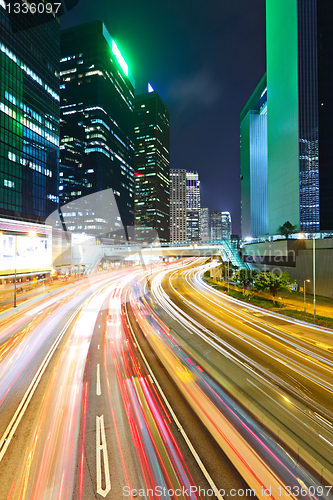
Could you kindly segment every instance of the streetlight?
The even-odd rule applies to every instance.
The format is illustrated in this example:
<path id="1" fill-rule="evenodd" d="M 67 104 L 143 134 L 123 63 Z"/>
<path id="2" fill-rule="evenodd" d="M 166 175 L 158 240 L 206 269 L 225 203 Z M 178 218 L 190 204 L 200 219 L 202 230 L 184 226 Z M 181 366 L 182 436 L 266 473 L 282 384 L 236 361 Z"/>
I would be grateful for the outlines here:
<path id="1" fill-rule="evenodd" d="M 315 257 L 315 234 L 313 234 L 313 276 L 313 309 L 314 323 L 316 320 L 316 293 L 315 284 L 316 276 Z"/>
<path id="2" fill-rule="evenodd" d="M 225 276 L 227 279 L 227 289 L 229 294 L 229 257 L 227 252 L 225 248 L 224 250 L 227 262 L 227 274 L 225 271 Z"/>
<path id="3" fill-rule="evenodd" d="M 16 286 L 17 264 L 16 260 L 17 256 L 17 234 L 14 235 L 15 240 L 14 259 L 14 264 L 15 268 L 14 273 L 14 302 L 13 307 L 17 307 L 17 288 Z M 28 234 L 30 238 L 35 238 L 37 234 L 36 235 L 36 231 L 33 230 L 28 232 Z"/>
<path id="4" fill-rule="evenodd" d="M 307 280 L 303 280 L 303 284 L 304 300 L 304 314 L 306 311 L 306 282 L 310 282 L 310 281 L 308 278 Z"/>

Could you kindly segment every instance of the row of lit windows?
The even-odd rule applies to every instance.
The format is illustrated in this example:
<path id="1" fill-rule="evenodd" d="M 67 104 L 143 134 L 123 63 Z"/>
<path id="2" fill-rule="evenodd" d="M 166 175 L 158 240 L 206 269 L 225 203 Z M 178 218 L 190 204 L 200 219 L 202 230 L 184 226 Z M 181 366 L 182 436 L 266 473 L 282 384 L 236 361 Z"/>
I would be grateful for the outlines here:
<path id="1" fill-rule="evenodd" d="M 55 130 L 55 128 L 51 123 L 46 120 L 40 115 L 24 104 L 18 99 L 7 91 L 5 91 L 5 99 L 6 99 L 14 105 L 19 107 L 27 114 L 31 117 L 51 130 Z"/>
<path id="2" fill-rule="evenodd" d="M 133 111 L 134 107 L 133 103 L 126 98 L 123 94 L 121 89 L 117 81 L 112 77 L 108 71 L 104 70 L 104 73 L 100 70 L 89 71 L 85 73 L 76 74 L 78 68 L 72 68 L 74 69 L 69 69 L 61 72 L 60 75 L 66 77 L 62 79 L 64 82 L 68 82 L 77 78 L 80 78 L 94 76 L 102 76 L 105 78 L 107 77 L 111 82 L 113 86 L 130 110 Z M 62 89 L 66 88 L 63 83 L 60 87 Z M 121 77 L 119 72 L 116 73 Z M 72 76 L 65 76 L 69 74 Z M 91 80 L 87 80 L 88 83 Z M 126 85 L 124 81 L 125 87 Z"/>
<path id="3" fill-rule="evenodd" d="M 0 110 L 14 120 L 24 125 L 42 137 L 43 137 L 49 142 L 57 146 L 59 145 L 59 139 L 56 135 L 51 132 L 47 132 L 30 121 L 23 117 L 19 120 L 17 120 L 17 113 L 5 104 L 2 102 L 0 102 Z"/>
<path id="4" fill-rule="evenodd" d="M 0 43 L 0 50 L 9 58 L 13 61 L 28 75 L 35 81 L 45 89 L 54 99 L 58 101 L 60 100 L 59 95 L 55 92 L 45 83 L 44 83 L 42 79 L 27 66 L 18 59 L 15 54 L 8 49 L 4 44 Z"/>

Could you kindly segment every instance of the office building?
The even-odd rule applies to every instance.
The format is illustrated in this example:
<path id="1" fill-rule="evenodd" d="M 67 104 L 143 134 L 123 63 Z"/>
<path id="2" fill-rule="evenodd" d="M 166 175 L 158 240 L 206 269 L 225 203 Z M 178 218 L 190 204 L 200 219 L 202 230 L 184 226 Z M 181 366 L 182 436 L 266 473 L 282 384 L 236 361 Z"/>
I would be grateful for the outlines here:
<path id="1" fill-rule="evenodd" d="M 241 218 L 242 238 L 262 236 L 268 234 L 268 179 L 267 164 L 268 160 L 267 155 L 267 80 L 265 75 L 261 80 L 247 103 L 240 114 L 240 133 L 241 139 L 240 143 L 241 173 Z"/>
<path id="2" fill-rule="evenodd" d="M 186 198 L 187 216 L 186 214 L 187 222 L 187 242 L 198 242 L 200 239 L 200 183 L 199 176 L 197 172 L 190 172 L 186 171 Z"/>
<path id="3" fill-rule="evenodd" d="M 187 214 L 186 205 L 186 169 L 171 169 L 170 172 L 170 242 L 175 243 L 187 242 L 187 237 L 186 218 Z"/>
<path id="4" fill-rule="evenodd" d="M 331 117 L 333 108 L 333 54 L 332 50 L 333 36 L 331 27 L 333 15 L 333 4 L 324 0 L 268 0 L 266 7 L 267 78 L 263 77 L 241 114 L 242 238 L 277 234 L 278 227 L 289 221 L 301 232 L 333 231 L 333 206 L 331 202 L 331 188 L 333 181 L 333 170 L 330 163 L 333 153 Z M 264 93 L 267 85 L 267 95 Z"/>
<path id="5" fill-rule="evenodd" d="M 267 125 L 268 149 L 268 203 L 269 233 L 276 233 L 279 226 L 288 221 L 304 232 L 333 229 L 333 206 L 331 200 L 333 177 L 332 159 L 333 153 L 332 133 L 333 87 L 333 34 L 332 29 L 333 3 L 325 0 L 267 0 L 266 5 L 267 79 L 267 100 L 268 104 Z"/>
<path id="6" fill-rule="evenodd" d="M 208 208 L 201 207 L 200 212 L 200 237 L 201 241 L 209 241 L 210 239 L 210 212 Z"/>
<path id="7" fill-rule="evenodd" d="M 220 211 L 212 211 L 210 215 L 210 227 L 211 233 L 210 237 L 211 241 L 220 241 L 222 238 L 222 212 Z"/>
<path id="8" fill-rule="evenodd" d="M 60 35 L 59 18 L 32 28 L 29 24 L 31 18 L 24 15 L 9 17 L 3 1 L 0 6 L 0 21 L 1 25 L 0 44 L 0 111 L 0 216 L 34 222 L 44 222 L 47 216 L 58 208 L 59 138 L 59 43 Z"/>
<path id="9" fill-rule="evenodd" d="M 61 106 L 60 182 L 59 191 L 61 205 L 85 196 L 112 188 L 115 197 L 117 208 L 108 212 L 112 214 L 104 217 L 94 215 L 94 210 L 87 207 L 86 211 L 80 212 L 81 219 L 77 219 L 77 211 L 73 210 L 75 217 L 71 222 L 68 212 L 66 223 L 74 231 L 90 233 L 110 234 L 124 226 L 134 226 L 134 80 L 115 40 L 111 37 L 104 24 L 98 20 L 61 31 L 61 80 L 60 84 Z"/>
<path id="10" fill-rule="evenodd" d="M 222 212 L 221 215 L 221 227 L 222 239 L 230 239 L 232 231 L 232 229 L 231 216 L 229 212 Z"/>
<path id="11" fill-rule="evenodd" d="M 158 233 L 160 241 L 170 241 L 169 203 L 170 134 L 169 113 L 159 94 L 149 86 L 150 92 L 135 96 L 135 227 L 155 229 Z"/>

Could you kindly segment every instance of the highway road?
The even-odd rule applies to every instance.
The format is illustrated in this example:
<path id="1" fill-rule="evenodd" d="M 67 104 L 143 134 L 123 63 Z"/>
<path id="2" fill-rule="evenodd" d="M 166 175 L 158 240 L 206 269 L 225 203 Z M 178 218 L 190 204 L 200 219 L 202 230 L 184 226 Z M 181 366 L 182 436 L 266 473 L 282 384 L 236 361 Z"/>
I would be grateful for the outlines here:
<path id="1" fill-rule="evenodd" d="M 208 266 L 193 269 L 182 266 L 177 270 L 160 272 L 153 277 L 148 288 L 154 299 L 155 305 L 147 302 L 145 306 L 151 318 L 154 310 L 173 334 L 171 339 L 194 357 L 194 364 L 199 361 L 224 389 L 223 404 L 231 397 L 238 410 L 243 412 L 243 418 L 255 417 L 252 426 L 259 421 L 260 429 L 254 429 L 258 438 L 265 428 L 266 438 L 273 437 L 273 449 L 278 445 L 282 463 L 287 464 L 288 456 L 294 460 L 294 467 L 298 467 L 299 484 L 332 484 L 332 452 L 333 442 L 332 429 L 332 374 L 331 331 L 317 328 L 252 307 L 224 296 L 202 282 L 200 276 Z M 232 460 L 244 474 L 244 464 L 234 456 Z M 291 479 L 282 473 L 281 480 L 287 487 Z M 230 446 L 220 440 L 222 448 L 231 455 Z M 244 446 L 238 445 L 238 450 L 244 459 Z M 278 466 L 274 473 L 280 475 L 284 470 Z M 264 450 L 261 445 L 254 448 L 259 454 Z M 247 430 L 246 442 L 250 443 L 252 438 Z M 255 480 L 247 477 L 249 484 L 255 484 Z M 274 492 L 279 497 L 279 485 Z M 275 468 L 272 462 L 271 471 Z M 265 459 L 266 466 L 270 462 Z"/>
<path id="2" fill-rule="evenodd" d="M 153 271 L 137 268 L 96 275 L 20 307 L 14 315 L 7 312 L 0 316 L 0 500 L 87 500 L 99 498 L 194 499 L 255 497 L 332 499 L 332 438 L 331 399 L 325 394 L 331 391 L 329 331 L 305 326 L 232 300 L 207 286 L 200 277 L 207 267 L 201 259 L 161 266 Z"/>
<path id="3" fill-rule="evenodd" d="M 4 314 L 0 321 L 0 500 L 55 500 L 109 498 L 117 500 L 123 498 L 203 499 L 212 498 L 212 488 L 216 490 L 215 498 L 223 499 L 218 490 L 234 491 L 233 498 L 240 498 L 248 486 L 202 425 L 201 420 L 195 416 L 176 386 L 147 344 L 130 306 L 134 289 L 147 273 L 141 269 L 130 269 L 106 275 L 99 275 L 69 286 L 54 294 L 20 308 L 14 315 Z"/>

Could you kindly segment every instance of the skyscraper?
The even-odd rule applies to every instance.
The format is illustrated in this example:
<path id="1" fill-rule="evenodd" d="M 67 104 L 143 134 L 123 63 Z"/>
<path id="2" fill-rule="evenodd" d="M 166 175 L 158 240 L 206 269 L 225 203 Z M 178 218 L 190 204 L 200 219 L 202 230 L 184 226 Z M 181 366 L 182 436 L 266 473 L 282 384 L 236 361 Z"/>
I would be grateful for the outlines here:
<path id="1" fill-rule="evenodd" d="M 0 216 L 8 218 L 12 217 L 33 222 L 44 222 L 47 216 L 58 208 L 59 133 L 59 42 L 60 35 L 59 19 L 30 28 L 28 18 L 23 15 L 8 17 L 6 5 L 3 1 L 0 5 L 0 21 L 1 25 L 0 46 L 0 86 L 1 90 L 0 105 L 0 143 L 1 147 L 0 170 Z"/>
<path id="2" fill-rule="evenodd" d="M 221 215 L 221 225 L 222 239 L 230 239 L 232 231 L 232 229 L 231 216 L 229 212 L 222 212 Z"/>
<path id="3" fill-rule="evenodd" d="M 112 188 L 114 193 L 120 215 L 122 221 L 110 221 L 95 217 L 89 210 L 82 214 L 80 231 L 86 231 L 100 229 L 101 233 L 107 233 L 110 226 L 133 226 L 134 222 L 134 82 L 127 65 L 115 41 L 111 37 L 104 24 L 98 20 L 65 30 L 61 34 L 61 134 L 60 157 L 60 204 L 68 203 L 79 197 Z"/>
<path id="4" fill-rule="evenodd" d="M 331 202 L 331 192 L 333 181 L 332 157 L 333 153 L 332 132 L 333 92 L 333 55 L 332 51 L 333 39 L 332 26 L 333 4 L 324 0 L 266 0 L 267 82 L 267 100 L 268 104 L 267 123 L 268 149 L 268 197 L 269 233 L 275 233 L 278 227 L 288 220 L 302 231 L 333 230 L 333 206 Z"/>
<path id="5" fill-rule="evenodd" d="M 220 211 L 212 211 L 210 216 L 211 240 L 212 241 L 220 241 L 222 238 L 222 212 Z"/>
<path id="6" fill-rule="evenodd" d="M 266 75 L 264 75 L 247 103 L 243 109 L 240 116 L 241 145 L 241 217 L 242 237 L 261 236 L 268 233 L 268 202 L 267 159 L 267 84 Z"/>
<path id="7" fill-rule="evenodd" d="M 200 183 L 199 176 L 197 172 L 186 172 L 186 190 L 187 220 L 187 242 L 196 242 L 200 240 Z"/>
<path id="8" fill-rule="evenodd" d="M 186 215 L 187 217 L 186 202 L 186 169 L 171 169 L 170 172 L 170 242 L 175 243 L 187 242 Z"/>
<path id="9" fill-rule="evenodd" d="M 333 36 L 332 32 L 333 4 L 324 0 L 267 0 L 266 5 L 267 79 L 267 109 L 264 104 L 265 76 L 260 82 L 241 114 L 242 236 L 261 236 L 267 234 L 276 234 L 278 227 L 288 221 L 304 232 L 329 231 L 333 229 L 333 206 L 331 202 L 331 188 L 333 181 L 332 157 L 333 153 L 332 136 L 333 88 Z"/>
<path id="10" fill-rule="evenodd" d="M 210 239 L 210 213 L 209 208 L 205 208 L 201 207 L 200 212 L 200 237 L 201 241 L 209 241 Z"/>
<path id="11" fill-rule="evenodd" d="M 169 210 L 169 200 L 170 134 L 169 113 L 159 94 L 150 87 L 150 92 L 136 96 L 135 101 L 135 226 L 156 229 L 161 241 L 169 241 L 170 235 Z"/>

